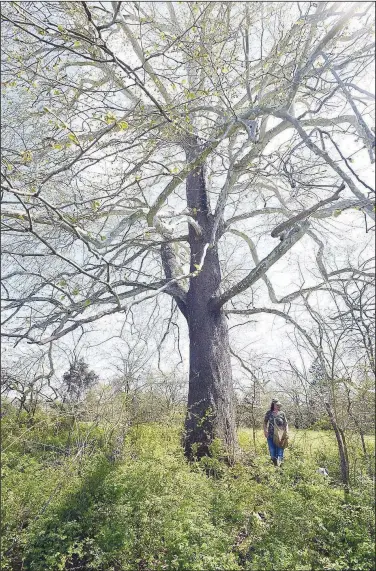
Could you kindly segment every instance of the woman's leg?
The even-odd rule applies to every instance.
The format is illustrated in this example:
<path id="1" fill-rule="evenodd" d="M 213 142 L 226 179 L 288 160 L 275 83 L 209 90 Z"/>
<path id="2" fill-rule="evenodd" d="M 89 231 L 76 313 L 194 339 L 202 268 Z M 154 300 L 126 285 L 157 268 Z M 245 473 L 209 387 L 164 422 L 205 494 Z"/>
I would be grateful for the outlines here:
<path id="1" fill-rule="evenodd" d="M 272 437 L 268 437 L 267 440 L 269 451 L 271 458 L 273 460 L 273 464 L 277 462 L 277 450 Z"/>
<path id="2" fill-rule="evenodd" d="M 277 461 L 277 465 L 281 465 L 283 461 L 284 453 L 284 449 L 280 447 L 276 447 L 276 453 Z"/>

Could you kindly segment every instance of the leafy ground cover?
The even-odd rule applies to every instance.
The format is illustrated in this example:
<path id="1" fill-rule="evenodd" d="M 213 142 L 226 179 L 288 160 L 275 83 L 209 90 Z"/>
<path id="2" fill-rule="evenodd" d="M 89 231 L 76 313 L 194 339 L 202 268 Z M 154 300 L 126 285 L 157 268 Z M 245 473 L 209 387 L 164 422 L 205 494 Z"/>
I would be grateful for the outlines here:
<path id="1" fill-rule="evenodd" d="M 293 433 L 283 469 L 275 469 L 270 463 L 262 433 L 257 431 L 255 451 L 251 430 L 240 429 L 239 438 L 243 451 L 241 461 L 229 468 L 220 461 L 220 447 L 214 442 L 212 458 L 191 464 L 186 463 L 180 444 L 180 428 L 174 423 L 169 425 L 147 424 L 128 429 L 117 457 L 113 455 L 114 431 L 104 424 L 77 422 L 63 416 L 40 413 L 32 425 L 20 422 L 10 413 L 3 418 L 2 489 L 2 570 L 54 571 L 79 569 L 109 571 L 157 570 L 197 571 L 224 570 L 349 570 L 370 571 L 374 565 L 374 493 L 372 464 L 364 458 L 357 437 L 350 438 L 353 470 L 351 492 L 346 498 L 338 480 L 338 458 L 332 433 L 321 431 L 297 431 Z M 318 465 L 328 468 L 330 478 L 324 479 L 317 471 Z M 374 439 L 367 437 L 370 458 L 374 452 Z"/>

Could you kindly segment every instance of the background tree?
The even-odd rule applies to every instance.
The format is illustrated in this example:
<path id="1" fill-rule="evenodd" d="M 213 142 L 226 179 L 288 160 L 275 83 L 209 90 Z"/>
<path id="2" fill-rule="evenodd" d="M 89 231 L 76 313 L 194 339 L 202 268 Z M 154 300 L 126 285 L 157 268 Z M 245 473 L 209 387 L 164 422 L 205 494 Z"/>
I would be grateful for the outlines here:
<path id="1" fill-rule="evenodd" d="M 4 403 L 8 402 L 17 409 L 17 419 L 23 420 L 21 414 L 24 410 L 27 414 L 29 421 L 32 422 L 38 406 L 44 403 L 50 403 L 55 401 L 58 396 L 56 389 L 53 385 L 52 380 L 54 370 L 50 352 L 43 348 L 39 347 L 20 352 L 17 356 L 5 351 L 2 357 L 1 376 L 1 394 Z"/>
<path id="2" fill-rule="evenodd" d="M 190 346 L 189 392 L 185 447 L 189 457 L 195 444 L 198 456 L 210 453 L 210 443 L 218 435 L 232 458 L 236 448 L 231 362 L 226 314 L 248 311 L 258 301 L 261 283 L 274 304 L 292 303 L 301 291 L 278 297 L 270 278 L 276 265 L 281 276 L 285 264 L 292 271 L 291 247 L 296 254 L 316 250 L 318 267 L 323 269 L 325 250 L 333 234 L 347 231 L 333 216 L 354 207 L 367 232 L 374 215 L 369 176 L 362 165 L 374 161 L 374 136 L 370 128 L 374 98 L 368 86 L 372 76 L 374 18 L 371 1 L 340 6 L 336 3 L 177 3 L 18 2 L 5 4 L 3 12 L 3 176 L 4 284 L 6 335 L 17 343 L 50 344 L 79 327 L 87 329 L 102 318 L 116 314 L 126 323 L 140 302 L 151 312 L 161 303 L 165 312 L 180 310 L 187 327 Z M 158 301 L 161 293 L 173 300 L 172 306 Z"/>
<path id="3" fill-rule="evenodd" d="M 302 367 L 291 361 L 286 364 L 301 385 L 300 395 L 304 394 L 308 407 L 306 413 L 310 422 L 318 420 L 324 411 L 336 437 L 340 461 L 342 482 L 347 490 L 350 480 L 350 465 L 347 440 L 347 435 L 355 430 L 360 436 L 364 457 L 368 456 L 364 436 L 374 421 L 374 355 L 375 351 L 374 330 L 374 294 L 375 286 L 374 259 L 370 259 L 353 269 L 353 275 L 349 278 L 335 277 L 326 289 L 311 291 L 301 290 L 301 303 L 305 310 L 305 316 L 300 310 L 299 321 L 289 314 L 273 309 L 268 310 L 289 322 L 295 327 L 297 351 L 302 355 Z M 308 355 L 311 360 L 310 367 L 303 367 Z M 261 310 L 249 310 L 249 314 Z M 363 406 L 359 407 L 359 401 L 363 401 Z"/>
<path id="4" fill-rule="evenodd" d="M 84 397 L 87 392 L 96 385 L 100 377 L 90 370 L 88 365 L 83 358 L 79 358 L 70 364 L 69 371 L 65 372 L 63 376 L 63 384 L 62 388 L 63 396 L 63 402 L 67 401 L 73 403 L 78 403 Z"/>

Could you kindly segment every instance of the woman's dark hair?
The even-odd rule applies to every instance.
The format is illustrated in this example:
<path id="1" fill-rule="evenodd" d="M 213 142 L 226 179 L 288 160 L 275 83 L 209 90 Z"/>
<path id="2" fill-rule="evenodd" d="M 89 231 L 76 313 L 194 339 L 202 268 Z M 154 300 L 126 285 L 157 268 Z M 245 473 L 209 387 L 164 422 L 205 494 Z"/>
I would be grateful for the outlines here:
<path id="1" fill-rule="evenodd" d="M 273 399 L 271 402 L 270 411 L 274 412 L 272 411 L 274 411 L 274 407 L 275 405 L 278 401 L 278 399 Z"/>

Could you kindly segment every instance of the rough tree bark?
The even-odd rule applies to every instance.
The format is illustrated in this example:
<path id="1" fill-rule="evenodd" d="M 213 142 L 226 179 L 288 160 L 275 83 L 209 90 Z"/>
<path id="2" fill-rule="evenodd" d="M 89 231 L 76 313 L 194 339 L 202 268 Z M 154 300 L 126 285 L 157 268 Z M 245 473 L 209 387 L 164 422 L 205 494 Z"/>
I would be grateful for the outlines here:
<path id="1" fill-rule="evenodd" d="M 190 346 L 190 363 L 188 405 L 185 427 L 184 447 L 187 458 L 200 457 L 211 454 L 210 445 L 216 437 L 223 441 L 227 459 L 232 463 L 237 446 L 230 351 L 227 322 L 225 315 L 221 308 L 215 307 L 212 302 L 214 295 L 218 294 L 221 282 L 221 273 L 217 245 L 210 245 L 214 221 L 214 217 L 210 210 L 205 182 L 204 166 L 199 166 L 188 175 L 186 183 L 187 204 L 191 214 L 200 226 L 201 232 L 190 226 L 189 231 L 190 257 L 190 271 L 197 274 L 190 281 L 190 286 L 185 299 L 185 306 L 182 306 L 181 299 L 176 300 L 186 318 L 188 326 Z M 201 150 L 196 142 L 187 149 L 187 158 L 190 162 Z"/>
<path id="2" fill-rule="evenodd" d="M 188 321 L 190 344 L 190 363 L 188 408 L 185 426 L 185 449 L 187 457 L 210 455 L 210 444 L 214 438 L 220 438 L 224 444 L 229 461 L 233 460 L 236 448 L 235 414 L 234 412 L 232 379 L 227 324 L 224 316 L 221 311 L 213 312 L 207 298 L 207 283 L 210 279 L 210 263 L 208 268 L 195 288 L 206 295 L 195 301 L 193 295 L 191 300 L 188 304 Z"/>

